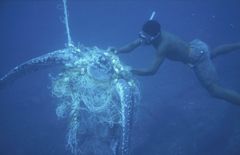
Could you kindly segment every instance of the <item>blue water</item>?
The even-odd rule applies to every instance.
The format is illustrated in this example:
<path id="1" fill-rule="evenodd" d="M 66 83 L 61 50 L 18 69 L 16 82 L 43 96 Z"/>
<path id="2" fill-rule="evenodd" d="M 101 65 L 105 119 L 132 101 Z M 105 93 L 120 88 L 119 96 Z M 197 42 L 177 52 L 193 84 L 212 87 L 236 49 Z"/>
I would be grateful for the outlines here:
<path id="1" fill-rule="evenodd" d="M 137 110 L 137 116 L 134 123 L 132 141 L 132 155 L 240 155 L 240 107 L 232 105 L 224 101 L 212 98 L 199 83 L 191 70 L 184 65 L 175 62 L 165 61 L 156 75 L 149 77 L 138 77 L 141 84 L 142 98 L 141 103 Z M 69 0 L 68 5 L 69 15 L 69 21 L 72 38 L 75 43 L 79 42 L 87 46 L 98 46 L 105 49 L 109 46 L 119 47 L 135 39 L 144 21 L 148 19 L 154 9 L 157 13 L 155 18 L 159 21 L 164 29 L 175 34 L 188 41 L 198 38 L 207 42 L 210 47 L 215 47 L 222 44 L 240 41 L 240 14 L 239 10 L 240 2 L 236 0 L 214 0 L 210 1 L 190 0 L 134 0 L 113 1 L 109 0 L 100 1 L 96 0 Z M 51 96 L 49 88 L 50 84 L 48 73 L 53 71 L 51 69 L 32 74 L 20 79 L 4 90 L 0 90 L 0 155 L 66 155 L 65 142 L 66 126 L 63 121 L 59 121 L 55 114 L 55 99 Z M 62 1 L 18 1 L 0 1 L 0 77 L 14 66 L 34 57 L 65 47 L 67 40 L 64 24 L 61 22 L 63 18 Z M 222 84 L 227 87 L 240 91 L 240 60 L 240 50 L 217 58 L 214 62 L 217 68 Z M 150 47 L 142 47 L 129 54 L 120 56 L 125 63 L 137 68 L 148 67 L 154 57 L 154 50 Z"/>

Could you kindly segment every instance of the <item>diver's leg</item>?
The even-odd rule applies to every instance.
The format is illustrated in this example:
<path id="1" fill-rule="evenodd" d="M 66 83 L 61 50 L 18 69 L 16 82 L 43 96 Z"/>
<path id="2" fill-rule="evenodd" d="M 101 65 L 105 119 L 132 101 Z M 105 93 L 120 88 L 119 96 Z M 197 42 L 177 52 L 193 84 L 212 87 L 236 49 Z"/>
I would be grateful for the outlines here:
<path id="1" fill-rule="evenodd" d="M 214 49 L 213 50 L 211 53 L 211 58 L 215 58 L 220 55 L 229 53 L 230 52 L 237 51 L 235 50 L 240 50 L 240 43 L 234 43 L 232 44 L 226 44 L 219 46 Z"/>
<path id="2" fill-rule="evenodd" d="M 217 98 L 222 99 L 234 104 L 239 105 L 240 105 L 240 94 L 232 90 L 227 89 L 222 87 L 218 84 L 214 84 L 214 83 L 210 85 L 207 89 L 212 96 Z"/>
<path id="3" fill-rule="evenodd" d="M 209 57 L 205 57 L 199 64 L 195 66 L 194 70 L 197 76 L 197 77 L 201 83 L 208 91 L 212 96 L 217 98 L 225 100 L 233 104 L 240 105 L 240 94 L 232 90 L 231 90 L 224 88 L 219 84 L 218 79 L 217 73 L 213 64 Z"/>

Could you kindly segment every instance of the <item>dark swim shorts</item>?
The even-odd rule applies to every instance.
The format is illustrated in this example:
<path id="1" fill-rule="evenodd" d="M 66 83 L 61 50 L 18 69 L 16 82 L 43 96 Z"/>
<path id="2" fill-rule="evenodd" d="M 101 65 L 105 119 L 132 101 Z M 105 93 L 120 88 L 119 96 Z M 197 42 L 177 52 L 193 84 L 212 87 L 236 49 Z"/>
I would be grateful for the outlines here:
<path id="1" fill-rule="evenodd" d="M 190 47 L 191 51 L 189 55 L 190 61 L 190 65 L 194 71 L 198 79 L 204 87 L 208 87 L 207 88 L 213 84 L 219 83 L 218 82 L 218 76 L 215 68 L 210 57 L 210 52 L 207 44 L 200 40 L 196 39 L 190 42 Z"/>

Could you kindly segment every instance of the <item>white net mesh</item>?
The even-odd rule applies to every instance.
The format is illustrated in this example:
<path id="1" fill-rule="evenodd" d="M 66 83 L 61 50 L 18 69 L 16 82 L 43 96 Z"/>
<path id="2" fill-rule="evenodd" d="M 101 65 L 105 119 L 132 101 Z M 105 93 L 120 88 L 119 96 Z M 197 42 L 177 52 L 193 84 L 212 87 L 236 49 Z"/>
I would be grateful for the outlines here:
<path id="1" fill-rule="evenodd" d="M 59 118 L 68 118 L 69 122 L 69 129 L 67 137 L 68 146 L 73 154 L 85 154 L 89 151 L 97 152 L 96 149 L 99 148 L 98 144 L 102 144 L 102 147 L 107 147 L 110 149 L 104 151 L 112 152 L 111 154 L 115 154 L 111 151 L 110 145 L 113 145 L 113 139 L 119 139 L 119 130 L 114 127 L 122 128 L 125 120 L 124 114 L 122 113 L 124 108 L 122 108 L 123 104 L 120 97 L 124 97 L 124 92 L 118 92 L 120 90 L 117 88 L 119 79 L 124 80 L 129 83 L 129 85 L 135 93 L 134 98 L 139 98 L 138 87 L 133 79 L 128 67 L 121 64 L 117 56 L 106 51 L 95 48 L 85 48 L 79 51 L 83 54 L 79 54 L 79 58 L 67 64 L 65 70 L 52 79 L 52 92 L 60 101 L 56 110 L 56 112 Z M 107 155 L 107 152 L 98 152 L 97 155 L 103 154 Z M 94 149 L 86 148 L 87 144 L 91 145 Z M 115 136 L 115 138 L 109 138 L 109 136 Z M 123 94 L 119 97 L 119 93 Z"/>

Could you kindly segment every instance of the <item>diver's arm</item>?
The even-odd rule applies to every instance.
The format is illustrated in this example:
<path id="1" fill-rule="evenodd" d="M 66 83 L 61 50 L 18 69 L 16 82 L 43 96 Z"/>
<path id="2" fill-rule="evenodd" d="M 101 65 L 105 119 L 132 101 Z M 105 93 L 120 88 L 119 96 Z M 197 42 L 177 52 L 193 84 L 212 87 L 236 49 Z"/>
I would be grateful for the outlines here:
<path id="1" fill-rule="evenodd" d="M 137 39 L 130 43 L 116 50 L 117 53 L 128 53 L 132 51 L 138 47 L 143 43 L 143 40 L 140 38 Z"/>
<path id="2" fill-rule="evenodd" d="M 21 64 L 17 66 L 11 70 L 5 75 L 1 78 L 0 79 L 0 89 L 4 88 L 4 87 L 21 77 L 27 74 L 40 70 L 51 67 L 52 66 L 61 65 L 65 64 L 66 61 L 69 60 L 72 55 L 71 53 L 67 51 L 69 49 L 63 49 L 65 50 L 60 50 L 49 53 L 36 58 L 34 58 Z"/>
<path id="3" fill-rule="evenodd" d="M 156 59 L 153 63 L 153 64 L 150 68 L 146 69 L 133 69 L 130 71 L 134 74 L 141 76 L 147 76 L 156 74 L 156 73 L 158 70 L 160 66 L 163 62 L 165 58 L 166 49 L 167 45 L 166 43 L 161 43 L 161 45 L 160 46 L 156 48 L 157 52 Z"/>
<path id="4" fill-rule="evenodd" d="M 134 74 L 141 76 L 148 76 L 156 74 L 156 73 L 163 62 L 164 60 L 164 56 L 158 55 L 152 66 L 153 67 L 151 67 L 148 69 L 133 69 L 130 71 Z"/>

